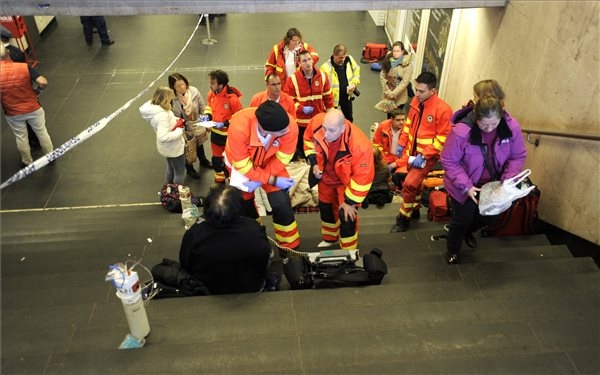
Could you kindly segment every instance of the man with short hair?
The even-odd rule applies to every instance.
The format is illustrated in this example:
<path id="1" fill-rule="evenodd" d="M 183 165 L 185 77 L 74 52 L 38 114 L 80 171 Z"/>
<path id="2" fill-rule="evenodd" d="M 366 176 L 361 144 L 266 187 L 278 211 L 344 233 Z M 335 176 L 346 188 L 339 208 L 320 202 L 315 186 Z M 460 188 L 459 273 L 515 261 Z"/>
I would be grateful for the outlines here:
<path id="1" fill-rule="evenodd" d="M 21 167 L 25 167 L 33 162 L 30 145 L 28 141 L 27 124 L 29 124 L 39 139 L 42 151 L 46 154 L 53 152 L 53 145 L 45 125 L 45 113 L 38 100 L 38 93 L 48 85 L 47 79 L 25 63 L 18 63 L 11 60 L 9 52 L 4 45 L 0 43 L 0 98 L 6 119 L 16 138 L 17 148 L 21 155 Z M 37 86 L 34 91 L 32 82 L 36 82 Z"/>
<path id="2" fill-rule="evenodd" d="M 209 92 L 207 96 L 207 103 L 204 114 L 209 116 L 209 120 L 213 121 L 215 126 L 211 128 L 211 136 L 210 136 L 214 177 L 216 183 L 224 183 L 226 178 L 226 170 L 223 155 L 228 134 L 229 122 L 233 115 L 242 109 L 242 105 L 240 101 L 242 94 L 237 88 L 229 85 L 229 78 L 227 73 L 219 69 L 209 72 Z"/>
<path id="3" fill-rule="evenodd" d="M 391 173 L 394 184 L 401 188 L 401 183 L 398 174 L 407 174 L 407 157 L 402 155 L 397 155 L 398 143 L 406 120 L 406 116 L 403 110 L 397 108 L 390 112 L 391 118 L 383 121 L 379 125 L 376 130 L 373 137 L 373 145 L 378 148 L 381 152 L 383 159 L 386 163 Z"/>
<path id="4" fill-rule="evenodd" d="M 254 192 L 258 187 L 262 187 L 272 208 L 272 213 L 275 236 L 279 246 L 295 249 L 300 245 L 300 239 L 288 191 L 294 184 L 294 180 L 290 177 L 286 169 L 294 154 L 298 129 L 293 117 L 285 111 L 281 105 L 271 100 L 267 100 L 256 108 L 251 107 L 238 112 L 231 119 L 229 136 L 225 148 L 225 155 L 232 168 L 231 184 L 243 190 L 244 206 L 244 215 L 255 219 L 259 217 L 254 201 Z M 241 174 L 247 180 L 240 185 L 236 183 L 237 173 Z"/>
<path id="5" fill-rule="evenodd" d="M 298 57 L 300 64 L 300 69 L 287 78 L 283 91 L 294 98 L 296 109 L 296 116 L 299 129 L 299 135 L 296 150 L 296 157 L 304 157 L 303 134 L 311 118 L 318 114 L 334 107 L 333 97 L 329 81 L 326 74 L 314 68 L 313 59 L 309 51 L 304 50 L 299 53 Z"/>
<path id="6" fill-rule="evenodd" d="M 408 173 L 403 183 L 402 192 L 403 201 L 400 206 L 399 213 L 396 217 L 396 224 L 391 228 L 391 232 L 403 232 L 409 229 L 410 219 L 419 217 L 420 200 L 423 180 L 428 174 L 438 161 L 446 139 L 451 129 L 450 120 L 452 109 L 447 103 L 438 97 L 436 88 L 437 80 L 435 75 L 430 72 L 423 72 L 416 78 L 415 95 L 411 102 L 407 120 L 398 144 L 397 154 L 408 157 Z"/>
<path id="7" fill-rule="evenodd" d="M 358 208 L 368 194 L 374 177 L 374 159 L 372 145 L 367 136 L 355 125 L 345 119 L 343 113 L 338 109 L 332 109 L 326 113 L 317 115 L 310 124 L 305 133 L 305 151 L 311 166 L 311 173 L 318 182 L 319 206 L 322 227 L 321 231 L 323 240 L 318 247 L 332 247 L 339 239 L 339 244 L 342 249 L 352 250 L 357 249 L 358 237 Z"/>
<path id="8" fill-rule="evenodd" d="M 294 101 L 292 97 L 282 91 L 282 83 L 280 77 L 275 73 L 269 73 L 265 79 L 266 90 L 255 94 L 250 103 L 250 107 L 257 107 L 262 103 L 269 100 L 279 103 L 286 111 L 295 118 L 296 112 Z"/>
<path id="9" fill-rule="evenodd" d="M 345 118 L 351 122 L 353 121 L 353 112 L 352 103 L 355 97 L 359 95 L 357 88 L 360 82 L 360 67 L 352 56 L 348 54 L 346 47 L 342 44 L 337 44 L 333 50 L 333 55 L 321 65 L 320 70 L 326 74 L 330 82 L 335 108 L 340 108 L 344 114 Z"/>

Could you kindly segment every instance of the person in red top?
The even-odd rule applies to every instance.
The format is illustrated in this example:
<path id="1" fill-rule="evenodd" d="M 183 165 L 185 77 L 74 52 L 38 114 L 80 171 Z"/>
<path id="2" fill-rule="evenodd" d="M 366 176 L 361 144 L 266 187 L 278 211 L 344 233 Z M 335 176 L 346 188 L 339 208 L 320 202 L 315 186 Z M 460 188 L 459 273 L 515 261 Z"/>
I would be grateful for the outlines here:
<path id="1" fill-rule="evenodd" d="M 294 73 L 299 68 L 298 57 L 299 53 L 304 50 L 309 51 L 315 64 L 319 61 L 319 56 L 315 49 L 310 44 L 303 42 L 301 32 L 295 28 L 290 28 L 286 33 L 282 40 L 272 48 L 265 64 L 265 77 L 272 73 L 277 74 L 284 83 L 286 78 Z"/>
<path id="2" fill-rule="evenodd" d="M 403 232 L 409 229 L 410 219 L 418 217 L 423 180 L 439 160 L 441 152 L 447 137 L 451 129 L 450 120 L 452 109 L 448 104 L 437 96 L 436 86 L 437 80 L 434 74 L 430 72 L 423 72 L 416 78 L 415 95 L 411 102 L 407 120 L 398 144 L 397 154 L 402 154 L 408 158 L 408 173 L 403 183 L 402 192 L 403 201 L 400 206 L 399 213 L 396 218 L 396 224 L 391 228 L 391 232 Z"/>
<path id="3" fill-rule="evenodd" d="M 358 214 L 357 209 L 368 194 L 374 177 L 374 159 L 372 145 L 367 136 L 355 125 L 344 118 L 343 112 L 338 109 L 332 109 L 326 113 L 317 115 L 311 122 L 305 134 L 305 152 L 310 163 L 312 176 L 311 182 L 318 181 L 319 206 L 322 228 L 322 235 L 323 241 L 317 246 L 322 247 L 330 247 L 338 241 L 342 249 L 353 250 L 357 248 L 358 238 Z"/>
<path id="4" fill-rule="evenodd" d="M 407 174 L 407 162 L 408 158 L 404 155 L 397 155 L 398 144 L 405 122 L 406 116 L 402 109 L 395 109 L 390 112 L 391 118 L 380 123 L 373 136 L 373 145 L 379 149 L 382 155 L 383 160 L 392 174 L 392 178 L 396 187 L 401 188 L 401 179 L 398 174 Z"/>
<path id="5" fill-rule="evenodd" d="M 211 138 L 212 162 L 214 173 L 216 183 L 224 183 L 226 176 L 226 171 L 223 156 L 228 133 L 229 121 L 234 114 L 243 108 L 240 99 L 243 95 L 238 89 L 229 85 L 229 79 L 227 73 L 221 70 L 216 70 L 209 73 L 209 92 L 207 96 L 207 105 L 204 114 L 209 116 L 209 120 L 213 121 L 215 126 L 211 128 Z"/>
<path id="6" fill-rule="evenodd" d="M 266 90 L 255 94 L 250 103 L 250 107 L 257 107 L 262 103 L 268 100 L 274 101 L 280 104 L 286 111 L 295 118 L 296 112 L 294 101 L 292 97 L 282 91 L 282 82 L 279 76 L 274 73 L 269 73 L 265 79 Z"/>
<path id="7" fill-rule="evenodd" d="M 0 98 L 6 121 L 16 137 L 17 148 L 21 156 L 21 167 L 25 167 L 33 162 L 28 137 L 27 124 L 29 124 L 37 136 L 44 154 L 49 154 L 54 150 L 53 145 L 45 125 L 45 113 L 38 100 L 39 93 L 47 86 L 48 82 L 46 78 L 25 63 L 13 62 L 10 57 L 10 53 L 1 42 L 0 45 Z M 32 81 L 38 86 L 34 90 Z"/>
<path id="8" fill-rule="evenodd" d="M 283 91 L 294 98 L 296 109 L 296 113 L 297 123 L 299 127 L 299 135 L 296 154 L 299 158 L 304 155 L 303 148 L 303 134 L 311 118 L 334 107 L 334 102 L 329 80 L 326 74 L 315 68 L 311 55 L 308 51 L 303 51 L 299 53 L 300 69 L 287 78 Z"/>
<path id="9" fill-rule="evenodd" d="M 243 191 L 244 207 L 244 215 L 255 219 L 259 217 L 254 201 L 254 190 L 261 186 L 265 191 L 269 202 L 272 208 L 275 237 L 279 246 L 295 249 L 300 245 L 300 238 L 292 208 L 288 189 L 294 185 L 294 181 L 289 175 L 286 169 L 294 154 L 298 129 L 293 117 L 284 110 L 282 106 L 272 100 L 267 100 L 256 108 L 252 107 L 244 109 L 232 117 L 230 126 L 231 132 L 228 138 L 225 149 L 225 156 L 232 169 L 230 185 L 238 188 Z"/>

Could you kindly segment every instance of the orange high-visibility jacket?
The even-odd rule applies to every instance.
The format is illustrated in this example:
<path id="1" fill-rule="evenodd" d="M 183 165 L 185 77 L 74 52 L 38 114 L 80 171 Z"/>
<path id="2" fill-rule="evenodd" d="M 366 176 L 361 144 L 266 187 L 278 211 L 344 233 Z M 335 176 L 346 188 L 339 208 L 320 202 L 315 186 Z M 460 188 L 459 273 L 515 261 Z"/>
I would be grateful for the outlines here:
<path id="1" fill-rule="evenodd" d="M 287 112 L 295 118 L 296 114 L 295 104 L 293 98 L 287 94 L 282 91 L 280 94 L 279 100 L 277 101 L 285 110 Z M 271 99 L 268 98 L 268 94 L 267 90 L 257 93 L 253 96 L 251 101 L 249 107 L 257 107 L 264 102 Z"/>
<path id="2" fill-rule="evenodd" d="M 228 120 L 237 112 L 242 109 L 242 105 L 240 101 L 242 94 L 237 88 L 225 85 L 219 93 L 215 93 L 210 89 L 207 98 L 207 105 L 205 109 L 204 114 L 211 116 L 211 120 L 217 122 L 224 122 L 226 126 L 221 129 L 211 128 L 211 132 L 221 137 L 224 145 L 228 130 Z"/>
<path id="3" fill-rule="evenodd" d="M 231 118 L 229 126 L 230 130 L 225 149 L 225 155 L 230 164 L 239 172 L 252 181 L 259 181 L 266 185 L 270 176 L 280 176 L 289 177 L 286 168 L 295 153 L 298 134 L 298 128 L 293 117 L 288 114 L 289 118 L 288 133 L 282 136 L 270 140 L 268 150 L 264 147 L 258 137 L 258 121 L 255 115 L 256 107 L 250 107 L 238 112 Z"/>
<path id="4" fill-rule="evenodd" d="M 313 116 L 334 107 L 333 96 L 327 75 L 319 70 L 313 68 L 314 72 L 313 76 L 310 82 L 305 78 L 302 70 L 298 70 L 294 75 L 288 77 L 284 86 L 283 91 L 294 98 L 296 109 L 296 115 L 298 126 L 306 127 Z M 314 109 L 311 114 L 304 114 L 302 108 L 305 106 L 312 106 Z"/>
<path id="5" fill-rule="evenodd" d="M 286 81 L 287 75 L 285 68 L 285 58 L 284 54 L 285 42 L 283 39 L 280 43 L 274 45 L 265 64 L 265 78 L 271 73 L 276 73 L 280 78 L 282 83 Z M 301 51 L 306 50 L 310 52 L 315 66 L 319 60 L 319 56 L 315 49 L 310 44 L 303 42 L 300 49 L 296 53 L 296 70 L 300 66 L 297 57 Z"/>
<path id="6" fill-rule="evenodd" d="M 425 159 L 435 158 L 439 159 L 442 148 L 451 129 L 450 118 L 452 114 L 452 110 L 450 106 L 438 97 L 437 92 L 424 102 L 423 113 L 420 112 L 418 99 L 414 97 L 411 102 L 409 111 L 403 131 L 400 137 L 399 145 L 406 147 L 404 151 L 407 156 L 422 154 Z"/>
<path id="7" fill-rule="evenodd" d="M 361 203 L 368 194 L 374 177 L 374 159 L 372 145 L 369 139 L 358 127 L 345 119 L 345 129 L 341 136 L 342 140 L 335 161 L 335 170 L 338 177 L 345 187 L 344 198 L 345 203 L 352 205 Z M 328 147 L 325 141 L 321 114 L 306 130 L 304 136 L 305 143 L 312 142 L 313 148 L 305 148 L 305 154 L 313 166 L 318 165 L 321 171 L 325 171 L 325 164 L 328 159 Z"/>

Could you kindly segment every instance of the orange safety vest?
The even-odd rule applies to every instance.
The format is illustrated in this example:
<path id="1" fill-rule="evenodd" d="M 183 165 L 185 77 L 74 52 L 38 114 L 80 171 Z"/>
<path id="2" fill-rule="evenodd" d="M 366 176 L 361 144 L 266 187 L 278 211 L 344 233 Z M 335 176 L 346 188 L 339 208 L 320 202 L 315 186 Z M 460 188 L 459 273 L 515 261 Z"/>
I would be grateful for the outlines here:
<path id="1" fill-rule="evenodd" d="M 27 63 L 18 63 L 8 60 L 3 60 L 0 66 L 0 96 L 1 102 L 4 112 L 7 116 L 12 116 L 25 114 L 34 112 L 41 107 L 37 96 L 33 90 L 29 69 Z"/>

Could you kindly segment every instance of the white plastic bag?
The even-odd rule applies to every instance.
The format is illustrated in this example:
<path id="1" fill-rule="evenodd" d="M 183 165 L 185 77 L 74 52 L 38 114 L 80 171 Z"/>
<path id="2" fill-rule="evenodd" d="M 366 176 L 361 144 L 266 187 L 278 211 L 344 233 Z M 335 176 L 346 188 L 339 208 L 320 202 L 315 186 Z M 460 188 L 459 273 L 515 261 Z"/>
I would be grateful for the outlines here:
<path id="1" fill-rule="evenodd" d="M 523 183 L 520 189 L 517 185 L 523 181 L 531 174 L 531 170 L 527 169 L 512 178 L 508 179 L 503 182 L 497 181 L 490 182 L 483 185 L 479 194 L 479 210 L 481 215 L 488 216 L 497 215 L 507 210 L 511 207 L 512 202 L 529 194 L 536 186 L 526 186 Z"/>

